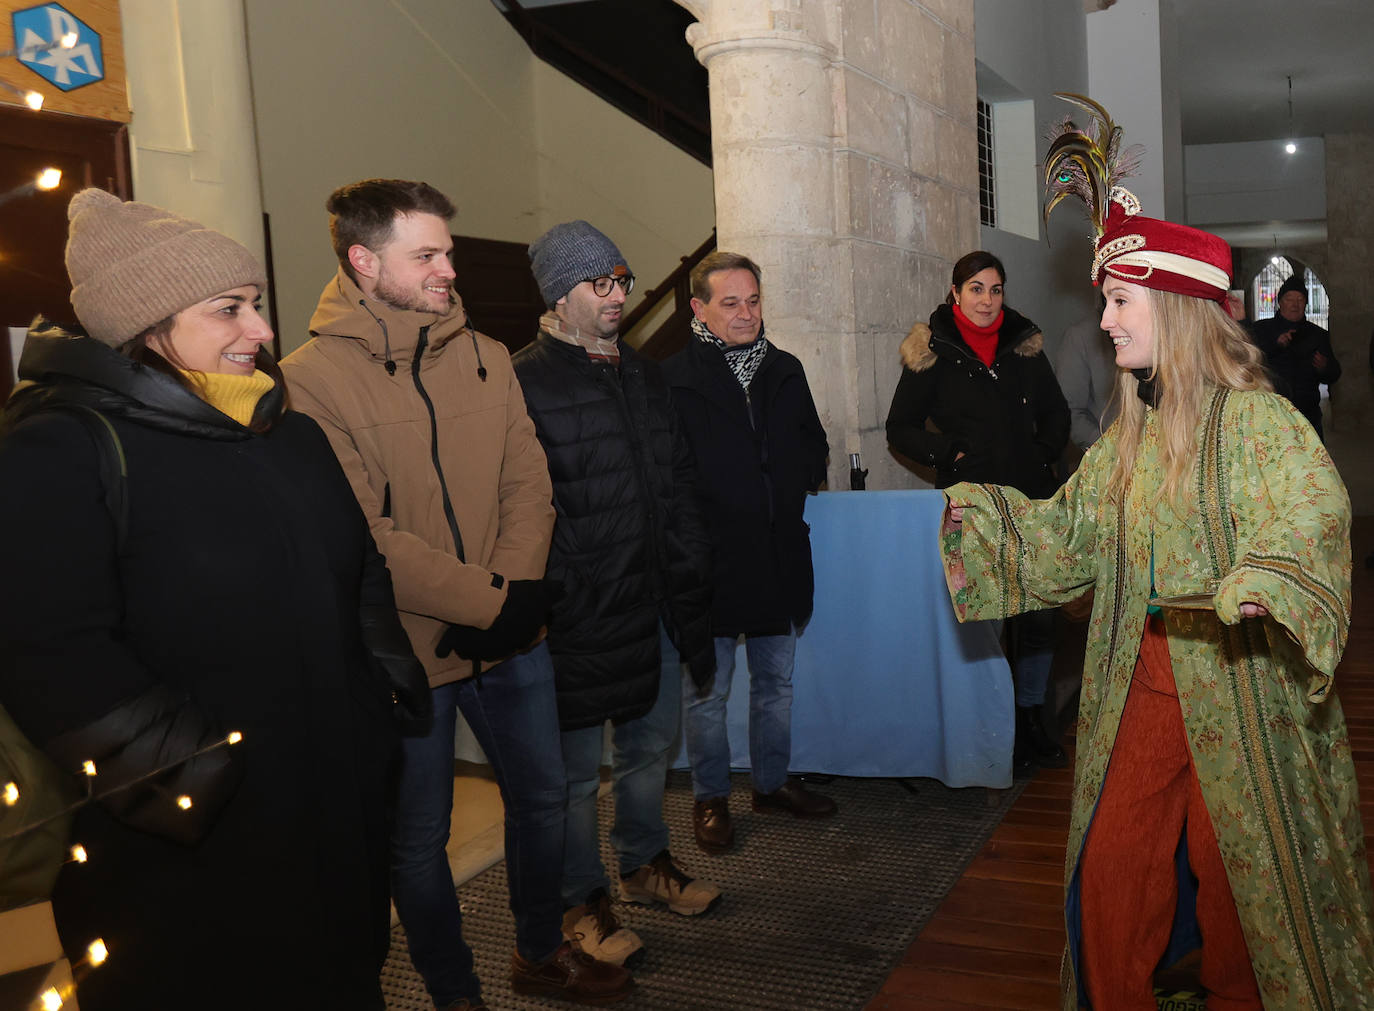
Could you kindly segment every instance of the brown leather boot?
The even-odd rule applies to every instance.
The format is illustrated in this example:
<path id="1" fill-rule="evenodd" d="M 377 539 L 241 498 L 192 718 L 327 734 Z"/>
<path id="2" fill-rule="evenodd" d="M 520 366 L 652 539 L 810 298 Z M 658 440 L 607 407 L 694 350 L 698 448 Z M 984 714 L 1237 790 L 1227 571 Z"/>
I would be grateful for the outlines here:
<path id="1" fill-rule="evenodd" d="M 734 845 L 735 834 L 726 796 L 695 801 L 693 809 L 693 822 L 695 839 L 700 849 L 709 854 L 722 854 L 729 851 Z"/>
<path id="2" fill-rule="evenodd" d="M 526 961 L 517 951 L 512 957 L 511 984 L 513 992 L 524 995 L 550 997 L 586 1005 L 602 1006 L 615 1003 L 627 997 L 634 983 L 629 972 L 621 967 L 598 961 L 577 950 L 566 940 L 549 959 L 541 964 Z"/>

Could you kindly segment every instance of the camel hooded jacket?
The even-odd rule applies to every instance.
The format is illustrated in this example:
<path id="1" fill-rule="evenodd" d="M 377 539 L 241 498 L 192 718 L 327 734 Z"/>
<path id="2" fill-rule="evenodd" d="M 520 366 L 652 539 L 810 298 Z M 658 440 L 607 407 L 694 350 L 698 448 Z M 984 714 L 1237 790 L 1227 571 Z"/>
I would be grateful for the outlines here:
<path id="1" fill-rule="evenodd" d="M 340 269 L 323 290 L 310 324 L 312 339 L 282 362 L 295 408 L 313 417 L 325 431 L 361 505 L 390 570 L 402 621 L 434 687 L 472 675 L 481 665 L 454 655 L 438 658 L 434 649 L 449 623 L 488 628 L 506 600 L 505 580 L 543 578 L 554 519 L 551 484 L 545 459 L 504 345 L 472 330 L 456 294 L 447 314 L 397 309 L 369 297 Z"/>

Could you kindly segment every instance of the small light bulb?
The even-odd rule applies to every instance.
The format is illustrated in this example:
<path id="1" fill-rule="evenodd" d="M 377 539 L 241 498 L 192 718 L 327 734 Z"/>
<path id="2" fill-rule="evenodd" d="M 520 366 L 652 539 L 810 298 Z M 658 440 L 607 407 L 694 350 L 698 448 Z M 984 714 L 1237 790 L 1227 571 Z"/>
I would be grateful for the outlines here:
<path id="1" fill-rule="evenodd" d="M 54 988 L 49 988 L 43 992 L 40 998 L 44 1011 L 57 1011 L 64 1003 L 58 991 Z"/>
<path id="2" fill-rule="evenodd" d="M 95 777 L 97 774 L 95 763 L 91 760 L 85 760 L 82 765 L 82 772 L 89 777 Z"/>
<path id="3" fill-rule="evenodd" d="M 104 962 L 108 957 L 109 953 L 102 938 L 97 938 L 88 945 L 88 954 L 90 963 L 94 966 L 98 966 Z"/>
<path id="4" fill-rule="evenodd" d="M 14 806 L 18 801 L 20 796 L 20 792 L 16 783 L 12 782 L 7 782 L 4 787 L 3 796 L 4 803 L 8 806 Z"/>
<path id="5" fill-rule="evenodd" d="M 31 89 L 24 94 L 24 101 L 32 110 L 37 111 L 42 109 L 44 102 L 44 96 L 40 93 Z"/>
<path id="6" fill-rule="evenodd" d="M 74 862 L 83 863 L 87 862 L 88 858 L 87 852 L 82 845 L 77 844 L 70 847 L 69 851 L 71 858 Z"/>
<path id="7" fill-rule="evenodd" d="M 59 168 L 50 167 L 42 170 L 38 176 L 36 184 L 38 189 L 46 191 L 54 189 L 61 184 L 62 172 Z"/>
<path id="8" fill-rule="evenodd" d="M 1294 154 L 1297 149 L 1296 143 L 1290 141 L 1285 144 L 1285 152 L 1289 154 Z"/>
<path id="9" fill-rule="evenodd" d="M 183 794 L 177 797 L 176 802 L 179 808 L 183 810 L 188 810 L 193 806 L 192 798 L 188 795 Z"/>
<path id="10" fill-rule="evenodd" d="M 242 740 L 243 736 L 239 731 L 231 731 L 227 737 L 227 743 L 231 745 L 237 744 Z"/>

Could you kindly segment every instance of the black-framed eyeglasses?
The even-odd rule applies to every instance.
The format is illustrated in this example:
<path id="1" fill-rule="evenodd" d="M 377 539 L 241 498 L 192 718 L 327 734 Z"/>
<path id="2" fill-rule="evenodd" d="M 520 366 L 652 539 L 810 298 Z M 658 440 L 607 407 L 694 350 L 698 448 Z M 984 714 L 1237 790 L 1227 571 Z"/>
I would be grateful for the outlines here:
<path id="1" fill-rule="evenodd" d="M 632 292 L 635 281 L 635 275 L 627 273 L 616 276 L 603 276 L 595 278 L 587 279 L 592 285 L 594 293 L 599 297 L 605 297 L 609 295 L 614 285 L 619 285 L 623 293 L 627 295 Z"/>

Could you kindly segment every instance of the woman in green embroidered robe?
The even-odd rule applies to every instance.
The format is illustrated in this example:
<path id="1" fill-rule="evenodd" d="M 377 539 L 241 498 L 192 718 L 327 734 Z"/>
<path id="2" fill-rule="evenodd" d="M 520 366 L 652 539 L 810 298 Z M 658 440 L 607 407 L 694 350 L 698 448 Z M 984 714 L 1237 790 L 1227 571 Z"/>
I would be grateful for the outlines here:
<path id="1" fill-rule="evenodd" d="M 1095 594 L 1077 725 L 1077 758 L 1065 877 L 1068 944 L 1063 971 L 1064 1009 L 1155 1007 L 1148 980 L 1170 934 L 1136 938 L 1148 962 L 1143 983 L 1128 999 L 1109 972 L 1084 980 L 1084 948 L 1097 940 L 1084 932 L 1083 863 L 1096 842 L 1127 868 L 1133 847 L 1160 846 L 1158 823 L 1137 819 L 1123 837 L 1092 834 L 1106 784 L 1132 766 L 1113 752 L 1129 739 L 1150 610 L 1162 611 L 1162 625 L 1153 625 L 1172 673 L 1192 789 L 1200 794 L 1234 903 L 1254 978 L 1245 997 L 1217 998 L 1208 1008 L 1322 1009 L 1374 1007 L 1374 941 L 1368 868 L 1349 738 L 1332 682 L 1348 634 L 1351 562 L 1348 495 L 1319 437 L 1289 403 L 1270 392 L 1257 352 L 1220 306 L 1229 285 L 1230 249 L 1207 233 L 1133 215 L 1129 192 L 1112 192 L 1126 212 L 1100 237 L 1094 271 L 1109 302 L 1101 322 L 1116 346 L 1122 414 L 1053 499 L 1033 502 L 1009 487 L 964 484 L 951 487 L 941 547 L 959 620 L 993 619 L 1066 603 L 1093 587 Z M 1092 896 L 1128 925 L 1149 917 L 1133 906 L 1132 874 L 1125 873 L 1109 896 Z M 1189 876 L 1168 870 L 1142 888 L 1187 912 Z M 1163 842 L 1185 871 L 1193 850 L 1180 825 Z M 1186 931 L 1174 931 L 1171 953 L 1188 950 Z M 1151 608 L 1151 598 L 1180 598 L 1168 606 Z M 1202 938 L 1206 983 L 1208 938 Z M 1200 838 L 1208 826 L 1190 822 Z"/>

